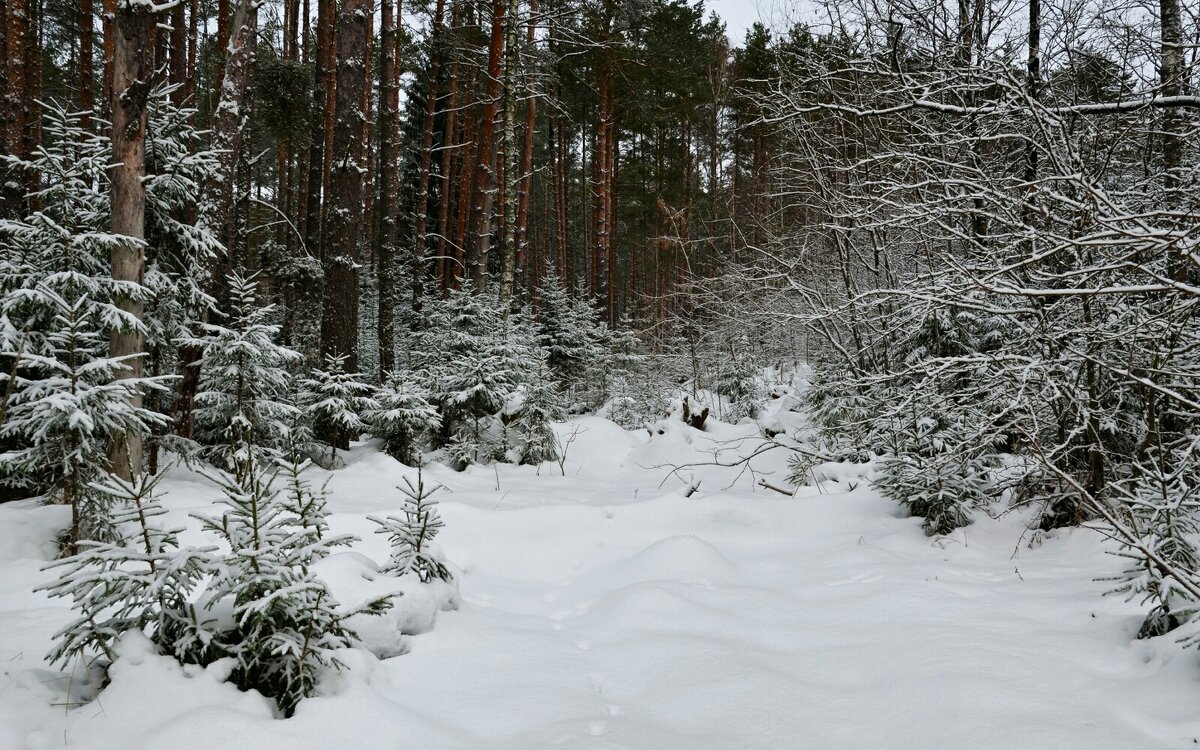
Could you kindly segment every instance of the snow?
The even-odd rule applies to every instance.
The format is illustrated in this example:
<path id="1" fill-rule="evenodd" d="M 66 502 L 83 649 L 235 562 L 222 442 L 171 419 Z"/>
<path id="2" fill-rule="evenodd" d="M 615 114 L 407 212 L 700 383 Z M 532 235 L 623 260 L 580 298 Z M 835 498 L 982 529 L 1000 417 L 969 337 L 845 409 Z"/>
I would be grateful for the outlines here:
<path id="1" fill-rule="evenodd" d="M 437 540 L 458 577 L 456 587 L 382 575 L 388 544 L 365 516 L 398 512 L 403 497 L 393 486 L 417 475 L 367 443 L 357 443 L 330 477 L 332 532 L 357 534 L 363 541 L 320 562 L 316 570 L 346 607 L 390 591 L 405 592 L 389 616 L 357 624 L 370 650 L 345 651 L 343 672 L 330 675 L 290 720 L 276 720 L 266 699 L 223 683 L 228 664 L 182 668 L 134 635 L 124 638 L 107 687 L 90 703 L 80 673 L 70 679 L 42 663 L 53 632 L 69 619 L 64 603 L 34 592 L 66 510 L 23 502 L 0 505 L 0 749 L 60 748 L 150 750 L 387 748 L 527 750 L 533 748 L 751 749 L 1108 748 L 1127 750 L 1192 747 L 1199 734 L 1200 657 L 1167 638 L 1134 641 L 1141 614 L 1135 605 L 1101 595 L 1120 566 L 1101 535 L 1085 528 L 1059 531 L 1031 547 L 1020 512 L 981 521 L 937 539 L 870 488 L 862 468 L 820 466 L 821 484 L 799 488 L 793 499 L 755 486 L 758 479 L 785 484 L 787 450 L 765 451 L 747 464 L 724 466 L 764 445 L 755 424 L 726 425 L 710 419 L 710 432 L 667 421 L 633 433 L 593 416 L 556 426 L 563 441 L 575 435 L 564 464 L 476 466 L 461 474 L 436 465 L 424 469 L 424 481 L 447 486 L 438 496 L 446 527 Z M 208 479 L 175 466 L 163 483 L 171 522 L 190 523 L 181 544 L 204 541 L 189 513 L 211 512 L 220 493 Z M 795 428 L 800 415 L 779 410 L 782 400 L 762 419 Z"/>

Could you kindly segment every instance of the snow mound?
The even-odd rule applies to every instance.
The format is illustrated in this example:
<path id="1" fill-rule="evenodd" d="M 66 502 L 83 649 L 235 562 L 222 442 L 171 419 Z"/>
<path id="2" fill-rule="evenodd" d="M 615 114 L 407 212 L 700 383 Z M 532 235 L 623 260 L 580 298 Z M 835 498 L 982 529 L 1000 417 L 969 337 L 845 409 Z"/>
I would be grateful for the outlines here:
<path id="1" fill-rule="evenodd" d="M 459 599 L 457 582 L 433 581 L 425 585 L 412 576 L 396 577 L 381 573 L 373 559 L 356 552 L 344 552 L 331 555 L 314 566 L 314 572 L 328 584 L 335 597 L 347 609 L 356 608 L 375 598 L 392 595 L 392 608 L 379 616 L 355 615 L 347 622 L 368 650 L 378 658 L 384 659 L 403 654 L 409 650 L 407 636 L 418 635 L 433 630 L 439 612 L 456 609 Z"/>
<path id="2" fill-rule="evenodd" d="M 678 535 L 659 540 L 640 551 L 604 569 L 602 574 L 611 582 L 636 582 L 665 581 L 704 585 L 733 582 L 739 579 L 739 573 L 736 566 L 710 543 L 697 537 Z"/>

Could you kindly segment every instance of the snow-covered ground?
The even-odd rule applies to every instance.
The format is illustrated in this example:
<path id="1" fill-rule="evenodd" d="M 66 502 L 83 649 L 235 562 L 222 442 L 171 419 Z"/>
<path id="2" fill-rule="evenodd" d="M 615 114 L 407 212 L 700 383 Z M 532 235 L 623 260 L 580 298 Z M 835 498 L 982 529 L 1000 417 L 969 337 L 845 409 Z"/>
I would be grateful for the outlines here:
<path id="1" fill-rule="evenodd" d="M 265 700 L 222 683 L 219 669 L 183 669 L 130 640 L 98 699 L 78 707 L 78 682 L 43 664 L 52 632 L 68 619 L 64 603 L 33 593 L 65 510 L 23 503 L 0 505 L 0 750 L 70 747 L 131 750 L 454 749 L 627 748 L 666 750 L 777 748 L 1131 750 L 1193 746 L 1200 733 L 1200 656 L 1167 640 L 1132 641 L 1141 615 L 1094 580 L 1119 568 L 1099 534 L 1084 529 L 1061 532 L 1032 548 L 1020 542 L 1025 519 L 1013 513 L 934 540 L 860 480 L 826 481 L 791 498 L 755 485 L 761 477 L 783 485 L 785 450 L 769 451 L 745 467 L 718 467 L 761 446 L 754 425 L 715 425 L 705 434 L 672 422 L 655 431 L 627 432 L 600 418 L 582 418 L 559 428 L 573 439 L 565 465 L 476 467 L 462 475 L 435 465 L 425 474 L 448 488 L 440 497 L 446 528 L 439 541 L 460 579 L 457 610 L 448 591 L 407 583 L 402 607 L 363 632 L 382 659 L 360 651 L 288 720 L 276 720 Z M 416 472 L 361 444 L 330 481 L 333 530 L 365 537 L 353 550 L 324 560 L 321 570 L 345 604 L 390 584 L 374 575 L 374 563 L 386 560 L 386 542 L 365 518 L 398 509 L 397 482 Z M 165 484 L 174 521 L 209 508 L 219 493 L 208 481 L 176 467 Z"/>

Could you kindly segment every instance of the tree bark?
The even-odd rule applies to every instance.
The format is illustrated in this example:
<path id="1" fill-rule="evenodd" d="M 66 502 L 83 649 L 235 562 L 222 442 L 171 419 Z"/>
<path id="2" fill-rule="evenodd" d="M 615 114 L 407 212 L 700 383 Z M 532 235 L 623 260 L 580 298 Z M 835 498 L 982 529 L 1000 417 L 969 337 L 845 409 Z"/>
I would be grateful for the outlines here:
<path id="1" fill-rule="evenodd" d="M 507 0 L 493 0 L 485 95 L 476 133 L 475 146 L 476 152 L 473 187 L 470 195 L 471 205 L 466 264 L 476 294 L 485 288 L 488 257 L 491 244 L 491 216 L 496 185 L 494 161 L 496 157 L 495 138 L 495 122 L 500 95 L 502 58 L 507 17 Z"/>
<path id="2" fill-rule="evenodd" d="M 93 60 L 94 54 L 94 25 L 94 0 L 80 0 L 79 37 L 79 63 L 78 67 L 79 85 L 79 105 L 82 112 L 81 123 L 83 129 L 90 132 L 92 126 L 91 113 L 95 105 Z"/>
<path id="3" fill-rule="evenodd" d="M 27 0 L 7 0 L 5 24 L 5 47 L 7 56 L 5 62 L 4 121 L 3 148 L 5 154 L 24 156 L 24 137 L 28 113 L 25 81 L 28 70 L 27 50 L 29 11 Z M 3 205 L 2 216 L 15 218 L 21 214 L 25 199 L 21 186 L 23 181 L 9 176 L 10 170 L 6 165 L 3 169 L 3 188 L 0 192 Z"/>
<path id="4" fill-rule="evenodd" d="M 358 284 L 359 234 L 363 209 L 363 179 L 365 168 L 362 151 L 363 115 L 362 108 L 365 84 L 368 18 L 371 8 L 371 0 L 342 0 L 337 23 L 337 71 L 333 154 L 339 158 L 332 166 L 326 222 L 323 234 L 323 255 L 325 271 L 325 298 L 321 329 L 322 352 L 327 355 L 346 357 L 346 369 L 352 372 L 357 370 L 357 354 L 359 295 Z"/>
<path id="5" fill-rule="evenodd" d="M 509 5 L 506 25 L 504 89 L 503 172 L 502 231 L 502 248 L 501 279 L 499 289 L 499 297 L 506 310 L 511 304 L 513 293 L 516 262 L 516 218 L 518 185 L 520 179 L 516 146 L 516 114 L 517 100 L 515 83 L 517 60 L 516 40 L 517 36 L 517 12 L 518 0 L 512 0 Z"/>
<path id="6" fill-rule="evenodd" d="M 111 251 L 111 274 L 114 281 L 142 285 L 145 261 L 145 143 L 148 103 L 155 67 L 154 59 L 156 20 L 151 6 L 123 0 L 117 8 L 114 24 L 114 46 L 112 96 L 112 141 L 114 165 L 111 172 L 111 205 L 112 233 L 127 239 L 114 245 Z M 112 331 L 110 343 L 110 356 L 126 359 L 126 367 L 117 374 L 118 379 L 138 378 L 142 375 L 144 344 L 141 329 L 133 324 Z M 113 473 L 127 480 L 142 472 L 142 434 L 132 432 L 111 441 L 109 459 Z M 143 302 L 135 295 L 118 294 L 114 300 L 117 307 L 140 325 L 144 312 Z M 136 392 L 130 397 L 133 405 L 141 407 L 142 395 Z"/>
<path id="7" fill-rule="evenodd" d="M 398 123 L 399 118 L 398 39 L 400 15 L 392 0 L 382 0 L 381 23 L 380 109 L 379 118 L 381 148 L 378 175 L 378 235 L 376 252 L 378 291 L 378 333 L 380 380 L 395 366 L 394 336 L 395 288 L 395 253 L 397 238 L 398 173 L 400 152 Z M 421 275 L 418 262 L 414 275 L 414 295 Z M 427 165 L 428 154 L 422 156 Z"/>
<path id="8" fill-rule="evenodd" d="M 414 221 L 414 302 L 420 293 L 426 273 L 425 268 L 429 199 L 432 159 L 432 148 L 442 55 L 441 42 L 445 0 L 437 0 L 432 26 L 429 47 L 429 61 L 421 145 L 421 160 L 418 177 L 418 191 Z M 443 191 L 442 202 L 447 200 Z"/>
<path id="9" fill-rule="evenodd" d="M 310 252 L 319 253 L 322 247 L 322 210 L 326 185 L 328 157 L 326 145 L 330 124 L 328 113 L 333 97 L 334 0 L 318 0 L 315 48 L 316 66 L 306 191 L 305 241 Z"/>
<path id="10" fill-rule="evenodd" d="M 533 159 L 537 112 L 537 101 L 532 70 L 532 66 L 528 66 L 524 80 L 526 104 L 521 166 L 520 183 L 515 220 L 516 250 L 516 271 L 519 278 L 527 276 L 528 234 L 530 196 L 532 185 Z M 530 14 L 526 35 L 526 49 L 532 51 L 535 39 L 537 8 L 537 0 L 530 0 Z"/>
<path id="11" fill-rule="evenodd" d="M 437 273 L 442 293 L 452 285 L 454 274 L 449 256 L 450 216 L 452 189 L 452 172 L 455 166 L 454 156 L 457 150 L 457 139 L 458 115 L 457 110 L 460 63 L 456 56 L 451 66 L 447 86 L 446 120 L 443 135 L 440 168 L 441 172 L 440 185 L 437 251 Z M 461 2 L 455 1 L 451 7 L 451 30 L 457 29 L 460 19 Z"/>
<path id="12" fill-rule="evenodd" d="M 201 223 L 218 236 L 229 250 L 234 240 L 233 202 L 234 190 L 234 174 L 248 117 L 245 111 L 247 91 L 251 83 L 257 25 L 257 0 L 239 0 L 229 31 L 231 35 L 223 56 L 225 73 L 214 116 L 212 146 L 220 154 L 217 168 L 210 173 L 206 181 L 204 199 L 201 205 Z M 220 270 L 212 269 L 212 288 L 219 288 L 222 277 Z"/>

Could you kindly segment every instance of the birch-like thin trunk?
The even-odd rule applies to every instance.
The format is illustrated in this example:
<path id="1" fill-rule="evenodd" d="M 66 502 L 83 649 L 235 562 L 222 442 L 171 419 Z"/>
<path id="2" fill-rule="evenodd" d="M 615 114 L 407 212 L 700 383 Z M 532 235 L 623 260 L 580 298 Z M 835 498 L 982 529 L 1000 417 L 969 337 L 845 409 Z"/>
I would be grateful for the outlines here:
<path id="1" fill-rule="evenodd" d="M 206 288 L 220 302 L 230 259 L 228 250 L 232 245 L 235 236 L 234 205 L 234 180 L 244 129 L 248 120 L 244 109 L 253 66 L 258 0 L 238 0 L 228 45 L 225 51 L 225 73 L 216 108 L 211 139 L 213 148 L 219 152 L 217 167 L 208 174 L 199 204 L 199 223 L 219 238 L 226 249 L 225 255 L 213 259 L 207 271 Z M 199 350 L 184 346 L 180 352 L 180 377 L 172 410 L 177 435 L 191 437 L 193 429 L 193 407 L 200 380 Z"/>

